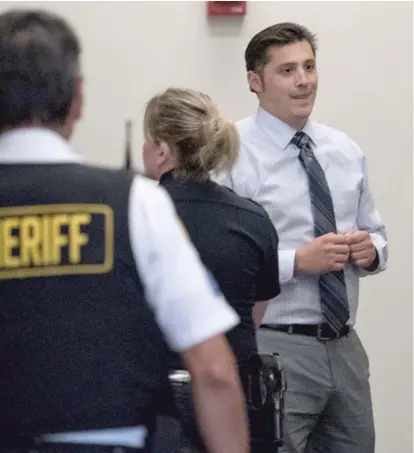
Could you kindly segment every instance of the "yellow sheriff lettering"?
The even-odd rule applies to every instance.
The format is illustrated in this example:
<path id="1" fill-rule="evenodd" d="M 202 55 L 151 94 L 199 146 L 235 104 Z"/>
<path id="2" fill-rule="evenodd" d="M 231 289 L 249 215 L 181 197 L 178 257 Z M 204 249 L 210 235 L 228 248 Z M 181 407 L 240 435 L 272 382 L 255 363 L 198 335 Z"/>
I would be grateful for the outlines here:
<path id="1" fill-rule="evenodd" d="M 19 244 L 19 238 L 12 233 L 17 230 L 19 226 L 19 219 L 16 217 L 10 217 L 5 219 L 2 223 L 2 227 L 1 229 L 3 237 L 2 257 L 2 261 L 5 267 L 14 268 L 19 267 L 20 263 L 20 258 L 16 255 L 15 251 Z"/>
<path id="2" fill-rule="evenodd" d="M 52 264 L 57 265 L 61 263 L 62 259 L 62 248 L 68 245 L 68 236 L 62 232 L 62 227 L 68 224 L 68 216 L 69 215 L 65 214 L 52 215 L 51 244 L 52 242 Z"/>
<path id="3" fill-rule="evenodd" d="M 81 262 L 81 248 L 88 243 L 89 239 L 88 235 L 81 232 L 81 225 L 88 225 L 91 221 L 91 214 L 76 214 L 71 217 L 70 221 L 69 236 L 69 260 L 71 264 L 77 264 Z"/>
<path id="4" fill-rule="evenodd" d="M 47 266 L 66 264 L 80 264 L 82 257 L 82 249 L 89 241 L 89 236 L 81 230 L 91 222 L 91 214 L 83 213 L 59 213 L 56 214 L 11 216 L 0 218 L 0 268 L 7 269 L 30 267 Z M 63 256 L 67 256 L 67 262 L 63 263 Z M 67 253 L 63 253 L 64 249 Z"/>
<path id="5" fill-rule="evenodd" d="M 43 256 L 40 245 L 41 243 L 41 231 L 42 224 L 36 216 L 28 216 L 22 218 L 20 222 L 20 244 L 24 244 L 24 246 L 20 248 L 20 254 L 21 266 L 27 267 L 31 265 L 39 266 L 43 264 Z"/>

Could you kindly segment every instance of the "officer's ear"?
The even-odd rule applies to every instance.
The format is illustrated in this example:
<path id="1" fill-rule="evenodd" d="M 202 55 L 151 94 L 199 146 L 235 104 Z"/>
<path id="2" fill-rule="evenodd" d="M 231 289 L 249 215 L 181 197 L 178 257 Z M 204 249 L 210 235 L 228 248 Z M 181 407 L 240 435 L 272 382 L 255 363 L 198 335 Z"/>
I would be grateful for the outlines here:
<path id="1" fill-rule="evenodd" d="M 83 104 L 84 97 L 83 94 L 83 90 L 84 80 L 83 76 L 79 75 L 76 79 L 76 82 L 74 94 L 71 105 L 69 113 L 69 117 L 74 121 L 80 120 L 82 116 Z"/>
<path id="2" fill-rule="evenodd" d="M 161 142 L 159 146 L 158 157 L 158 163 L 161 164 L 167 161 L 171 160 L 172 156 L 171 150 L 169 146 L 166 142 Z"/>

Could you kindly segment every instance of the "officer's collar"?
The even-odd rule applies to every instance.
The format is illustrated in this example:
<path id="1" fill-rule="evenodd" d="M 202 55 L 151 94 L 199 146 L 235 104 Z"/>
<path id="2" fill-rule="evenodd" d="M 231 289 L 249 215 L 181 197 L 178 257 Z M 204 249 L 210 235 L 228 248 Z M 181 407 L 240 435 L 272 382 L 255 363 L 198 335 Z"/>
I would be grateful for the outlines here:
<path id="1" fill-rule="evenodd" d="M 68 141 L 52 130 L 44 128 L 39 128 L 18 128 L 5 132 L 0 135 L 0 163 L 8 164 L 19 163 L 78 163 L 83 161 L 82 157 L 74 153 L 70 148 Z"/>
<path id="2" fill-rule="evenodd" d="M 173 171 L 174 170 L 169 170 L 161 175 L 159 182 L 161 184 L 168 183 L 166 182 L 171 182 L 174 180 Z"/>
<path id="3" fill-rule="evenodd" d="M 198 186 L 215 185 L 215 183 L 210 179 L 205 180 L 201 181 L 197 181 L 185 182 L 181 180 L 174 177 L 174 169 L 168 171 L 161 175 L 159 182 L 161 184 L 171 183 L 173 182 L 179 184 L 184 184 L 188 185 L 189 184 L 193 185 L 195 184 Z"/>

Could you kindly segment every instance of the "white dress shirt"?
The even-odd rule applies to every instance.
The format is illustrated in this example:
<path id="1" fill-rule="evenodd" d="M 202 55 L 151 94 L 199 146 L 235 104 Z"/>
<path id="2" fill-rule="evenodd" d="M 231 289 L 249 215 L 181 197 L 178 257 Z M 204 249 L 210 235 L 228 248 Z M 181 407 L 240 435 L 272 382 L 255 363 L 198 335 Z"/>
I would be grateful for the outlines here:
<path id="1" fill-rule="evenodd" d="M 300 150 L 290 143 L 297 130 L 284 123 L 260 107 L 255 115 L 239 121 L 237 125 L 241 140 L 241 148 L 237 162 L 231 171 L 215 177 L 216 181 L 227 186 L 240 195 L 252 199 L 265 207 L 273 222 L 279 236 L 279 266 L 281 286 L 281 294 L 269 304 L 263 323 L 290 324 L 294 323 L 313 324 L 322 322 L 318 282 L 318 278 L 314 276 L 298 275 L 294 273 L 295 251 L 314 239 L 314 227 L 307 176 L 298 158 Z M 327 126 L 309 121 L 303 130 L 312 140 L 314 153 L 324 171 L 332 196 L 338 234 L 351 230 L 364 230 L 368 231 L 378 252 L 379 266 L 375 273 L 385 270 L 388 252 L 385 229 L 368 186 L 365 157 L 359 147 L 345 134 Z M 368 275 L 368 271 L 348 262 L 344 270 L 350 308 L 349 325 L 355 325 L 359 291 L 359 278 Z"/>
<path id="2" fill-rule="evenodd" d="M 179 222 L 172 202 L 164 189 L 154 185 L 143 177 L 136 175 L 131 186 L 129 204 L 129 232 L 133 255 L 144 288 L 146 299 L 155 314 L 157 322 L 172 350 L 179 352 L 192 347 L 218 334 L 226 332 L 238 324 L 239 320 L 237 315 L 210 281 L 198 255 Z M 81 157 L 73 153 L 65 140 L 53 132 L 45 129 L 28 128 L 8 132 L 0 135 L 0 164 L 37 163 L 72 163 L 81 161 Z M 72 433 L 51 434 L 43 436 L 43 440 L 61 442 L 107 444 L 137 447 L 143 447 L 147 430 L 143 427 L 127 427 L 112 429 Z"/>

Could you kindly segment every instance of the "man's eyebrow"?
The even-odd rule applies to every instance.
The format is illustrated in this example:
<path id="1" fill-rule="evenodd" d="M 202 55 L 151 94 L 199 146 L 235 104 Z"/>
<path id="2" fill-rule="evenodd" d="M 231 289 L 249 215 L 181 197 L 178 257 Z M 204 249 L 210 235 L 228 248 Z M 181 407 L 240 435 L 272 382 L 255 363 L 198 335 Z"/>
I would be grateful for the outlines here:
<path id="1" fill-rule="evenodd" d="M 309 62 L 315 63 L 315 58 L 310 58 L 302 62 L 292 61 L 288 61 L 280 63 L 277 67 L 278 68 L 285 66 L 296 66 L 302 64 L 311 63 Z"/>

